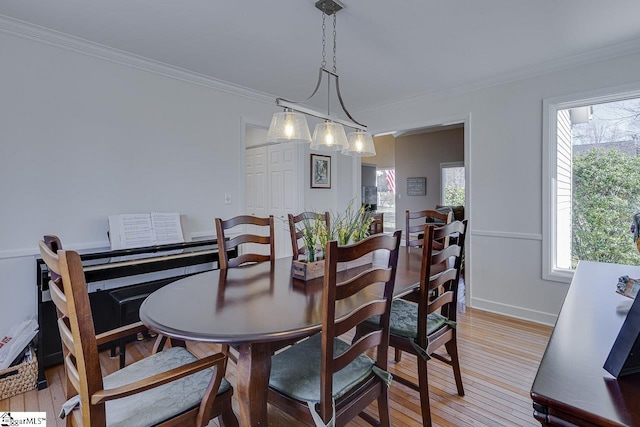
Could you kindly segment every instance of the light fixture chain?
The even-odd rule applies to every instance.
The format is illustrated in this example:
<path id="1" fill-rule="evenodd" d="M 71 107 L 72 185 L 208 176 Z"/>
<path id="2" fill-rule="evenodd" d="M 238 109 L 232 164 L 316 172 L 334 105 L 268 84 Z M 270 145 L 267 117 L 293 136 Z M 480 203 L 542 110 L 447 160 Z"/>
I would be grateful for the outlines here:
<path id="1" fill-rule="evenodd" d="M 323 3 L 322 16 L 322 55 L 321 68 L 325 68 L 326 66 L 326 26 L 325 17 L 326 17 L 324 5 Z"/>
<path id="2" fill-rule="evenodd" d="M 337 72 L 336 61 L 336 52 L 337 48 L 336 35 L 337 34 L 336 30 L 337 16 L 337 12 L 334 12 L 333 17 L 333 72 L 335 73 Z"/>

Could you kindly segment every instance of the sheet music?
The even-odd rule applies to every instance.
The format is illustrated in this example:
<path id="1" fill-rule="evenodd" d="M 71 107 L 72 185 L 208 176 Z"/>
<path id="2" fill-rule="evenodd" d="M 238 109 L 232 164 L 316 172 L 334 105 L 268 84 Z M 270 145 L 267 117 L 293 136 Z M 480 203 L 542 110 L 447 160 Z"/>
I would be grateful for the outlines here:
<path id="1" fill-rule="evenodd" d="M 127 214 L 119 216 L 120 234 L 120 240 L 123 248 L 132 248 L 152 245 L 155 239 L 154 232 L 152 226 L 151 219 L 149 214 Z"/>
<path id="2" fill-rule="evenodd" d="M 157 244 L 167 244 L 184 242 L 184 238 L 182 232 L 179 213 L 155 213 L 151 212 L 151 224 L 155 234 L 155 239 Z"/>
<path id="3" fill-rule="evenodd" d="M 126 214 L 109 216 L 109 231 L 111 243 L 111 249 L 123 249 L 136 248 L 164 244 L 179 243 L 184 242 L 179 213 L 146 213 L 142 214 Z"/>

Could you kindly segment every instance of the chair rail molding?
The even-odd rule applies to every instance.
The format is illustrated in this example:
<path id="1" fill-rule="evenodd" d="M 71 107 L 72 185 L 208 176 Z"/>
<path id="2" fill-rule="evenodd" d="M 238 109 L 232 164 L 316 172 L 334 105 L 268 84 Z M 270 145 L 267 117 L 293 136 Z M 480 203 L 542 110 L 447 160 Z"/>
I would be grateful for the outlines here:
<path id="1" fill-rule="evenodd" d="M 20 248 L 0 251 L 0 260 L 7 259 L 38 256 L 40 255 L 39 249 L 35 246 L 31 248 Z M 110 248 L 110 244 L 108 240 L 98 241 L 83 243 L 69 244 L 68 248 L 75 251 L 94 250 L 98 250 L 103 249 L 107 250 Z"/>
<path id="2" fill-rule="evenodd" d="M 510 232 L 506 231 L 484 230 L 471 230 L 470 235 L 477 236 L 490 237 L 511 239 L 528 240 L 542 240 L 542 233 L 530 233 Z"/>

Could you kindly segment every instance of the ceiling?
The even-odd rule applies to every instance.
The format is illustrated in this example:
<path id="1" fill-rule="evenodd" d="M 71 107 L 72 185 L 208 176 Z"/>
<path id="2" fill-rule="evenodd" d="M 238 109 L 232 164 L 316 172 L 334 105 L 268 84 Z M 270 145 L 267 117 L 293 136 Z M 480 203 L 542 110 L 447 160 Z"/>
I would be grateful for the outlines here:
<path id="1" fill-rule="evenodd" d="M 640 2 L 636 0 L 414 0 L 391 1 L 372 0 L 343 0 L 345 8 L 337 14 L 337 66 L 344 100 L 351 113 L 417 96 L 443 94 L 495 83 L 580 63 L 613 54 L 640 50 Z M 85 40 L 266 94 L 296 100 L 305 99 L 315 85 L 321 60 L 321 12 L 314 7 L 314 0 L 234 0 L 230 1 L 198 0 L 171 1 L 167 0 L 1 0 L 0 18 L 7 22 L 22 21 Z M 333 21 L 328 18 L 329 45 Z M 330 66 L 331 52 L 328 48 L 327 57 Z"/>

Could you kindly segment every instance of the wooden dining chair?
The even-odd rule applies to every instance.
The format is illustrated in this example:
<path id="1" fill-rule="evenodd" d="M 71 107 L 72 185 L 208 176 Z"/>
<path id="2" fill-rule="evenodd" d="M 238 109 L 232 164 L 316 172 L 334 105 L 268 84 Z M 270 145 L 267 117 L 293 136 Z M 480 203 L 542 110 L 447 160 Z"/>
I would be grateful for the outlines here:
<path id="1" fill-rule="evenodd" d="M 293 259 L 298 260 L 299 256 L 306 253 L 306 247 L 303 242 L 301 243 L 303 232 L 299 224 L 308 221 L 312 223 L 319 219 L 319 220 L 323 221 L 328 232 L 330 229 L 330 217 L 329 212 L 320 213 L 312 212 L 303 212 L 297 215 L 288 214 L 289 227 L 291 239 Z"/>
<path id="2" fill-rule="evenodd" d="M 379 234 L 384 232 L 384 214 L 382 213 L 374 213 L 376 214 L 372 214 L 372 221 L 370 225 L 369 234 L 370 235 Z"/>
<path id="3" fill-rule="evenodd" d="M 416 355 L 417 362 L 418 384 L 398 374 L 393 374 L 397 381 L 420 392 L 423 425 L 430 426 L 431 422 L 428 385 L 427 362 L 431 357 L 444 362 L 452 366 L 458 394 L 463 397 L 464 393 L 457 348 L 456 320 L 458 289 L 461 262 L 468 220 L 454 222 L 438 227 L 431 225 L 426 225 L 424 244 L 422 251 L 422 261 L 420 285 L 420 298 L 417 304 L 403 299 L 395 299 L 392 304 L 390 326 L 390 346 Z M 380 325 L 380 320 L 374 317 L 358 327 L 354 340 L 364 335 Z M 458 240 L 441 250 L 435 249 L 443 238 L 456 236 Z M 444 346 L 448 356 L 435 351 Z"/>
<path id="4" fill-rule="evenodd" d="M 61 250 L 60 240 L 55 236 L 47 236 L 39 244 L 41 255 L 49 270 L 50 279 L 49 287 L 58 315 L 58 326 L 62 343 L 66 382 L 65 390 L 67 402 L 62 406 L 67 426 L 99 427 L 120 425 L 135 426 L 159 425 L 164 426 L 206 426 L 212 418 L 218 417 L 223 426 L 239 426 L 232 409 L 233 389 L 223 376 L 226 359 L 223 354 L 219 353 L 197 360 L 186 348 L 177 346 L 161 351 L 165 338 L 160 336 L 152 355 L 104 377 L 101 370 L 98 346 L 147 329 L 140 322 L 96 335 L 82 263 L 77 252 Z"/>
<path id="5" fill-rule="evenodd" d="M 425 223 L 431 223 L 439 225 L 447 224 L 453 221 L 453 212 L 448 208 L 447 210 L 425 210 L 413 212 L 406 210 L 405 214 L 406 222 L 405 235 L 407 247 L 422 247 L 424 238 L 424 227 Z M 441 242 L 444 246 L 445 242 Z"/>
<path id="6" fill-rule="evenodd" d="M 357 415 L 373 425 L 390 426 L 390 417 L 388 399 L 388 387 L 390 376 L 387 371 L 387 359 L 389 332 L 389 314 L 395 281 L 401 231 L 396 231 L 393 236 L 384 234 L 373 236 L 350 246 L 339 246 L 335 240 L 326 245 L 325 271 L 323 293 L 322 331 L 272 356 L 268 401 L 307 425 L 327 425 L 333 420 L 336 426 L 342 426 Z M 385 250 L 390 254 L 387 266 L 373 265 L 367 270 L 347 280 L 340 281 L 337 271 L 338 263 L 352 261 L 376 250 Z M 368 318 L 376 315 L 380 317 L 379 327 L 373 329 L 351 344 L 338 338 Z M 379 422 L 363 411 L 371 402 L 378 400 Z M 366 355 L 375 353 L 375 359 Z"/>
<path id="7" fill-rule="evenodd" d="M 215 221 L 219 253 L 219 267 L 223 269 L 231 267 L 236 267 L 248 263 L 270 261 L 275 260 L 274 217 L 271 215 L 267 218 L 258 217 L 249 215 L 242 215 L 226 220 L 217 217 Z M 257 226 L 266 229 L 265 234 L 255 234 L 251 228 L 248 233 L 230 237 L 228 230 L 240 226 L 245 227 Z M 268 254 L 242 252 L 239 247 L 244 244 L 251 244 L 268 245 Z M 229 258 L 229 250 L 238 249 L 238 256 L 234 258 Z"/>

